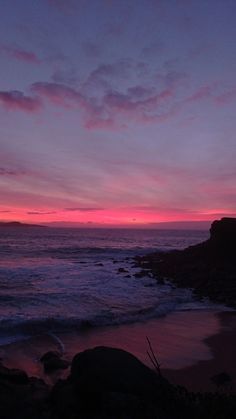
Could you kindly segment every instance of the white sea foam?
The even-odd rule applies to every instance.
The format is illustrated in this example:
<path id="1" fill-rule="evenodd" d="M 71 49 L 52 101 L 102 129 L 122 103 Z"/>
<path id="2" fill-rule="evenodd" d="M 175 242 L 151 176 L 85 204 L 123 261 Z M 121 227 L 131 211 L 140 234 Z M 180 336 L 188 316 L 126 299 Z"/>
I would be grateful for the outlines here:
<path id="1" fill-rule="evenodd" d="M 55 333 L 61 330 L 80 329 L 114 324 L 129 323 L 162 316 L 170 312 L 186 307 L 197 307 L 190 290 L 176 289 L 169 285 L 161 285 L 148 276 L 137 279 L 133 275 L 138 269 L 133 266 L 133 257 L 138 254 L 144 254 L 157 249 L 161 251 L 175 248 L 182 248 L 208 238 L 205 232 L 188 232 L 117 230 L 92 230 L 46 229 L 42 231 L 17 231 L 5 232 L 0 237 L 0 340 L 13 339 L 17 336 L 45 333 Z M 127 272 L 117 273 L 120 266 Z M 198 303 L 199 307 L 204 305 Z"/>

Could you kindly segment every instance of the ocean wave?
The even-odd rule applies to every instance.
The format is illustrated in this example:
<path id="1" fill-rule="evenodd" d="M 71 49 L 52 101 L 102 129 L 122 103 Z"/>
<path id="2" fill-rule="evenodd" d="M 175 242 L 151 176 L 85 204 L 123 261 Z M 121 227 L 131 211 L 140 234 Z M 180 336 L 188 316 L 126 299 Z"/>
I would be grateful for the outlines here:
<path id="1" fill-rule="evenodd" d="M 142 308 L 137 308 L 118 315 L 110 310 L 105 309 L 99 313 L 85 317 L 76 317 L 76 316 L 64 318 L 59 316 L 55 317 L 51 317 L 24 319 L 17 318 L 13 319 L 5 319 L 0 321 L 1 332 L 2 336 L 11 335 L 29 336 L 47 333 L 69 332 L 72 331 L 82 332 L 87 329 L 108 326 L 115 326 L 134 323 L 142 321 L 141 322 L 155 318 L 163 317 L 174 311 L 184 311 L 208 309 L 216 309 L 216 306 L 206 301 L 205 304 L 193 301 L 192 303 L 183 298 L 179 298 L 174 301 L 167 301 L 158 305 L 154 305 Z"/>

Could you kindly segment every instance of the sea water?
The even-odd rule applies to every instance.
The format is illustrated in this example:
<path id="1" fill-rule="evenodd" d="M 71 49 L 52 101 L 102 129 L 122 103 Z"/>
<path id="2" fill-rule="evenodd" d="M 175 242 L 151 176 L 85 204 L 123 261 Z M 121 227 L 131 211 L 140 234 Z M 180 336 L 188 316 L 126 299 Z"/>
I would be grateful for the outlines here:
<path id="1" fill-rule="evenodd" d="M 209 309 L 213 306 L 208 301 L 200 302 L 193 297 L 191 290 L 177 288 L 168 283 L 160 285 L 150 274 L 139 279 L 133 275 L 141 269 L 135 267 L 133 258 L 137 255 L 183 248 L 203 241 L 208 238 L 208 231 L 192 231 L 108 229 L 34 228 L 8 228 L 0 228 L 0 345 L 43 333 L 55 333 L 74 330 L 78 331 L 87 327 L 97 327 L 133 323 L 159 317 L 175 311 Z M 119 268 L 123 268 L 124 272 L 119 272 Z"/>

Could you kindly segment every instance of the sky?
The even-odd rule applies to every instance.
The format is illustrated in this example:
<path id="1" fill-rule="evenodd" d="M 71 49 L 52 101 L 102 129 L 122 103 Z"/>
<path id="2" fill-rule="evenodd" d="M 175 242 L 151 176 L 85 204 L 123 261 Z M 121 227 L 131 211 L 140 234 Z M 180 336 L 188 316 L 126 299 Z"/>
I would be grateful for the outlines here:
<path id="1" fill-rule="evenodd" d="M 232 0 L 20 0 L 0 0 L 0 221 L 16 220 L 30 223 L 75 222 L 79 225 L 106 225 L 151 226 L 161 222 L 214 220 L 223 216 L 236 216 L 236 24 L 236 2 Z"/>

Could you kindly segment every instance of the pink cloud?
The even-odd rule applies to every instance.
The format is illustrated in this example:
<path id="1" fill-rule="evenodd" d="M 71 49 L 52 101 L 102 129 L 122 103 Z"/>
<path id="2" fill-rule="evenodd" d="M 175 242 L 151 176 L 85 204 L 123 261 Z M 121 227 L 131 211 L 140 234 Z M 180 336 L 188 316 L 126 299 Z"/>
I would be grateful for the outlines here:
<path id="1" fill-rule="evenodd" d="M 38 111 L 41 107 L 41 102 L 37 97 L 33 97 L 27 96 L 23 93 L 19 91 L 0 91 L 0 104 L 5 108 L 11 110 L 19 110 L 27 112 L 34 112 Z"/>
<path id="2" fill-rule="evenodd" d="M 0 48 L 0 52 L 2 51 L 10 57 L 15 59 L 19 61 L 23 61 L 32 64 L 39 64 L 42 62 L 41 61 L 34 52 L 27 51 L 20 48 L 15 47 L 7 45 L 1 45 Z"/>
<path id="3" fill-rule="evenodd" d="M 80 105 L 85 107 L 87 106 L 87 102 L 83 95 L 78 91 L 66 85 L 57 83 L 41 82 L 36 82 L 31 87 L 32 92 L 48 99 L 52 103 L 59 106 L 70 107 L 74 104 L 75 105 Z"/>
<path id="4" fill-rule="evenodd" d="M 211 97 L 213 91 L 213 87 L 208 85 L 200 87 L 198 90 L 197 90 L 190 96 L 186 99 L 186 102 L 193 102 L 201 100 L 207 98 Z"/>
<path id="5" fill-rule="evenodd" d="M 55 214 L 58 212 L 54 211 L 28 211 L 27 214 L 30 215 L 50 215 Z"/>
<path id="6" fill-rule="evenodd" d="M 160 121 L 166 119 L 166 114 L 170 115 L 170 112 L 163 112 L 159 115 L 155 113 L 162 104 L 167 102 L 174 94 L 174 90 L 170 88 L 157 92 L 152 88 L 145 88 L 141 86 L 136 86 L 128 89 L 126 93 L 121 93 L 117 91 L 111 91 L 102 96 L 99 102 L 84 95 L 78 90 L 63 84 L 55 83 L 38 82 L 31 86 L 31 91 L 35 94 L 42 98 L 44 97 L 52 103 L 58 106 L 62 106 L 68 108 L 72 107 L 80 109 L 83 113 L 84 123 L 86 127 L 90 129 L 99 128 L 104 129 L 117 127 L 116 119 L 120 117 L 132 119 L 138 121 Z M 111 70 L 107 68 L 103 68 L 102 72 Z"/>
<path id="7" fill-rule="evenodd" d="M 225 105 L 230 103 L 236 99 L 236 87 L 234 87 L 234 88 L 223 93 L 215 97 L 215 100 L 216 104 L 221 105 Z"/>
<path id="8" fill-rule="evenodd" d="M 64 211 L 75 212 L 73 211 L 86 212 L 91 212 L 100 211 L 104 210 L 104 208 L 96 207 L 72 207 L 70 208 L 65 208 Z"/>
<path id="9" fill-rule="evenodd" d="M 154 93 L 154 89 L 152 94 L 145 98 L 137 99 L 136 96 L 136 92 L 129 89 L 129 94 L 123 94 L 115 91 L 111 92 L 104 96 L 104 104 L 108 106 L 110 109 L 114 109 L 121 112 L 127 112 L 140 111 L 141 113 L 147 111 L 151 111 L 155 110 L 158 105 L 163 101 L 168 98 L 172 97 L 173 93 L 170 89 L 166 89 L 158 93 Z"/>
<path id="10" fill-rule="evenodd" d="M 11 169 L 3 167 L 0 167 L 0 176 L 19 176 L 24 175 L 27 173 L 23 170 Z"/>
<path id="11" fill-rule="evenodd" d="M 118 80 L 125 81 L 126 86 L 128 80 L 134 76 L 137 80 L 137 64 L 128 59 L 110 64 L 101 64 L 91 72 L 84 84 L 77 88 L 74 87 L 67 82 L 37 82 L 31 85 L 30 90 L 32 95 L 28 96 L 22 92 L 16 91 L 0 92 L 0 102 L 6 107 L 10 109 L 19 109 L 27 111 L 35 111 L 39 110 L 45 100 L 53 105 L 70 109 L 79 109 L 85 127 L 89 129 L 116 129 L 126 127 L 128 123 L 134 121 L 138 123 L 160 123 L 168 120 L 175 116 L 179 108 L 183 107 L 185 103 L 200 100 L 211 95 L 212 90 L 212 86 L 204 86 L 185 99 L 179 101 L 179 103 L 173 102 L 176 97 L 176 92 L 186 78 L 186 74 L 173 71 L 168 72 L 152 79 L 153 85 L 149 83 L 142 85 L 138 83 L 134 85 L 130 84 L 125 90 L 119 91 L 113 88 L 118 85 Z"/>
<path id="12" fill-rule="evenodd" d="M 114 120 L 115 119 L 110 118 L 106 118 L 102 119 L 99 115 L 98 117 L 94 116 L 92 117 L 90 117 L 85 123 L 85 127 L 88 129 L 94 130 L 95 129 L 99 129 L 112 130 L 110 131 L 116 130 L 117 132 L 118 126 Z"/>

